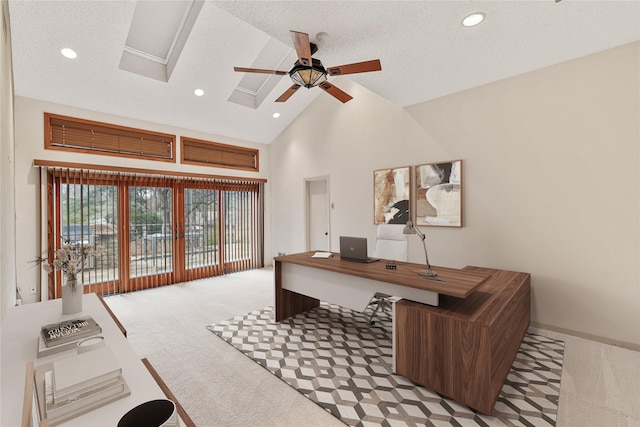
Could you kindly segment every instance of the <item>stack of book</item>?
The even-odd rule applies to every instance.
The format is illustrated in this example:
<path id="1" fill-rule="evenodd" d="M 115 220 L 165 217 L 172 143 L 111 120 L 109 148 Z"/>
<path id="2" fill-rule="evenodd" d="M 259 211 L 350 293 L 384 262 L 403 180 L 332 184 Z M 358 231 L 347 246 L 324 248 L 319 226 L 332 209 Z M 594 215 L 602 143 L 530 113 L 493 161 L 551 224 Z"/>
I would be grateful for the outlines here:
<path id="1" fill-rule="evenodd" d="M 67 420 L 129 394 L 129 390 L 122 376 L 122 372 L 110 347 L 104 346 L 94 350 L 54 361 L 51 365 L 52 369 L 44 372 L 45 417 L 50 422 L 58 420 Z"/>
<path id="2" fill-rule="evenodd" d="M 83 318 L 73 319 L 42 326 L 38 341 L 38 350 L 37 357 L 42 357 L 47 355 L 74 348 L 79 340 L 102 332 L 102 328 L 90 317 L 81 317 Z"/>

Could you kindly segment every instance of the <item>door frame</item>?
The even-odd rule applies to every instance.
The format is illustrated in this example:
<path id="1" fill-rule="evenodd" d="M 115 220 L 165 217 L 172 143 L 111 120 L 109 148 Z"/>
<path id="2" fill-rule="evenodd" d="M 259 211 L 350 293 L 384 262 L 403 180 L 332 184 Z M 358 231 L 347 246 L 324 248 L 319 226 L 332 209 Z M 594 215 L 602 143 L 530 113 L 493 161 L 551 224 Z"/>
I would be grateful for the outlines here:
<path id="1" fill-rule="evenodd" d="M 304 213 L 305 241 L 305 247 L 307 251 L 312 250 L 310 247 L 311 239 L 310 235 L 311 233 L 311 211 L 310 207 L 311 201 L 311 196 L 310 187 L 312 182 L 324 181 L 326 185 L 326 200 L 327 236 L 327 242 L 329 250 L 331 250 L 331 215 L 330 215 L 332 203 L 330 201 L 330 179 L 329 175 L 325 175 L 321 176 L 304 178 L 304 205 L 303 209 Z"/>

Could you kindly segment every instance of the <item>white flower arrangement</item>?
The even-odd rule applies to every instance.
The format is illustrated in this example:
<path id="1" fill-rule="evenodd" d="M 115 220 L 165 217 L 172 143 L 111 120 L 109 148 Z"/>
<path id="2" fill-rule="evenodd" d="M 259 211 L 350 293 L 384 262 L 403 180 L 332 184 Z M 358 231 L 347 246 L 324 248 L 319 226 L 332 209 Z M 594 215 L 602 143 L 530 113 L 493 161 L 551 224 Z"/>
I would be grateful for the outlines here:
<path id="1" fill-rule="evenodd" d="M 87 244 L 83 244 L 71 245 L 67 239 L 59 249 L 55 251 L 55 258 L 50 263 L 43 259 L 43 269 L 48 272 L 59 270 L 64 272 L 67 280 L 63 282 L 63 286 L 68 285 L 72 286 L 73 291 L 76 291 L 77 279 L 77 274 L 83 270 L 87 258 L 102 254 L 100 246 L 95 248 L 91 245 Z"/>

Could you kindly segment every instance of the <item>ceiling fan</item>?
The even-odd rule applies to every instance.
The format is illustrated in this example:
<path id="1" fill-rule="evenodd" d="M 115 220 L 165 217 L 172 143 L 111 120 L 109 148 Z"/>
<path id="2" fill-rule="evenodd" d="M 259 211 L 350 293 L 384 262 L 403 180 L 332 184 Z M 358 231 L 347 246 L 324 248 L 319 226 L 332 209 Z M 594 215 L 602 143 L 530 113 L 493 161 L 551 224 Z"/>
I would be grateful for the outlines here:
<path id="1" fill-rule="evenodd" d="M 294 45 L 298 58 L 293 67 L 290 71 L 257 69 L 251 68 L 235 67 L 233 71 L 282 75 L 288 74 L 294 82 L 275 102 L 285 102 L 302 86 L 309 88 L 318 86 L 325 91 L 340 101 L 344 103 L 352 99 L 352 97 L 327 81 L 327 75 L 333 76 L 368 72 L 381 70 L 381 64 L 379 59 L 331 67 L 325 69 L 320 60 L 311 57 L 317 52 L 317 45 L 310 42 L 308 34 L 291 30 Z"/>

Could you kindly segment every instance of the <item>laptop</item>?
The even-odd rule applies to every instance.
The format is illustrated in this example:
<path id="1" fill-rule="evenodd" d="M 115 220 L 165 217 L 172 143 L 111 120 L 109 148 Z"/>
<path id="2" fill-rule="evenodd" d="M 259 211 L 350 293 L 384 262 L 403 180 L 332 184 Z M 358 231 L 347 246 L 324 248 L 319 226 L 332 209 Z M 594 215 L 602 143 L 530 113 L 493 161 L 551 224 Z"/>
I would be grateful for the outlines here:
<path id="1" fill-rule="evenodd" d="M 354 237 L 340 236 L 340 255 L 341 259 L 346 260 L 367 263 L 377 261 L 380 259 L 378 258 L 372 258 L 367 256 L 367 239 L 360 237 Z"/>

